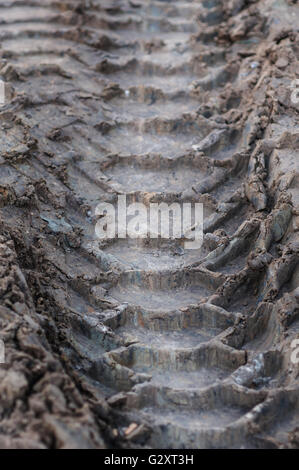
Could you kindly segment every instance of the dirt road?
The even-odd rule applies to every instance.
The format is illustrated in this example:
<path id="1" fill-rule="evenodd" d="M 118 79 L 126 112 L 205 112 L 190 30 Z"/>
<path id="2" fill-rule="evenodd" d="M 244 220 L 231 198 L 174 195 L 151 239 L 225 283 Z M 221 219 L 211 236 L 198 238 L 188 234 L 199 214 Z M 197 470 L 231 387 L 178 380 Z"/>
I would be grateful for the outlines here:
<path id="1" fill-rule="evenodd" d="M 298 1 L 270 0 L 191 1 L 5 0 L 0 5 L 0 76 L 5 84 L 5 98 L 0 110 L 0 337 L 5 347 L 5 363 L 0 366 L 0 448 L 299 448 L 299 412 L 297 342 L 299 331 L 299 211 L 298 122 L 299 88 Z M 128 202 L 155 203 L 202 203 L 204 207 L 204 242 L 200 249 L 186 250 L 181 240 L 123 239 L 100 241 L 95 234 L 96 208 L 100 202 L 115 203 L 118 195 L 126 195 Z"/>

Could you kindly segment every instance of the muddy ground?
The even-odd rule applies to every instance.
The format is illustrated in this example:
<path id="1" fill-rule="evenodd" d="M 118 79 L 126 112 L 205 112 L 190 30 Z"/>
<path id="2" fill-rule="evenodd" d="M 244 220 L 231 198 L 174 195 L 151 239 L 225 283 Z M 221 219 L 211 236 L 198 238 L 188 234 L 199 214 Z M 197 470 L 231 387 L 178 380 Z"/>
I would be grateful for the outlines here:
<path id="1" fill-rule="evenodd" d="M 291 357 L 293 341 L 299 338 L 299 232 L 298 94 L 298 1 L 270 0 L 191 1 L 102 0 L 2 0 L 0 7 L 0 75 L 6 86 L 5 104 L 0 107 L 0 338 L 5 344 L 5 364 L 0 365 L 0 448 L 299 448 L 299 366 Z M 200 250 L 185 250 L 180 241 L 118 240 L 101 244 L 95 235 L 95 209 L 100 201 L 115 201 L 117 194 L 126 194 L 129 201 L 149 202 L 203 202 L 205 242 Z"/>

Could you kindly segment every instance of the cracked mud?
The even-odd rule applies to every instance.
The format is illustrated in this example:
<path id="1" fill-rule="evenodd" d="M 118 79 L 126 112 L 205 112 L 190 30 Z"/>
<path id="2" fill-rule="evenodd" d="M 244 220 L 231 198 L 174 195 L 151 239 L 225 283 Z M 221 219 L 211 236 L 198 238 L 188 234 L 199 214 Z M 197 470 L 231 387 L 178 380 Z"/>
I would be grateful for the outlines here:
<path id="1" fill-rule="evenodd" d="M 5 345 L 5 363 L 0 366 L 0 448 L 299 448 L 299 366 L 291 360 L 292 342 L 299 337 L 299 226 L 298 105 L 294 99 L 294 82 L 299 79 L 298 1 L 270 0 L 189 1 L 103 0 L 4 0 L 0 6 L 0 77 L 5 83 L 5 103 L 0 108 L 0 336 Z M 112 240 L 100 243 L 95 234 L 95 209 L 100 201 L 113 202 L 120 193 L 137 202 L 202 202 L 204 206 L 204 242 L 200 250 L 185 250 L 180 240 Z"/>

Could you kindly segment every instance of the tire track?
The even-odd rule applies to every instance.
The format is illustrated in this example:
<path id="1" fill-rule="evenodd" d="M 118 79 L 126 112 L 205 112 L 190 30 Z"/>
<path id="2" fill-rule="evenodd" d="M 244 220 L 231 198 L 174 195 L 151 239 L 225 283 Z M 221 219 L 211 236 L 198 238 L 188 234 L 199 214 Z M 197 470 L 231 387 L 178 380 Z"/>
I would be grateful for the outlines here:
<path id="1" fill-rule="evenodd" d="M 1 111 L 3 153 L 0 173 L 2 217 L 12 237 L 38 314 L 42 315 L 49 342 L 75 384 L 97 404 L 109 425 L 115 428 L 108 436 L 113 445 L 176 448 L 266 448 L 296 445 L 298 417 L 298 373 L 289 361 L 290 341 L 298 332 L 296 283 L 298 256 L 296 233 L 292 229 L 296 193 L 286 169 L 283 177 L 274 167 L 281 151 L 293 152 L 298 142 L 295 126 L 289 130 L 282 117 L 292 123 L 296 109 L 280 110 L 272 94 L 273 65 L 262 64 L 266 31 L 265 20 L 249 2 L 233 2 L 227 7 L 220 2 L 121 2 L 48 2 L 40 9 L 37 2 L 14 1 L 1 6 L 1 74 L 11 98 Z M 200 250 L 185 251 L 179 241 L 141 240 L 116 240 L 100 243 L 94 235 L 95 209 L 99 201 L 114 202 L 118 194 L 125 194 L 130 202 L 203 202 L 205 207 L 204 244 Z M 51 425 L 52 446 L 80 446 L 80 440 L 60 439 L 59 426 Z M 296 52 L 291 36 L 281 45 L 271 32 L 273 57 L 278 46 Z M 38 264 L 30 262 L 32 244 L 40 249 Z M 289 188 L 293 189 L 293 205 L 290 200 Z M 108 405 L 113 422 L 107 419 Z"/>

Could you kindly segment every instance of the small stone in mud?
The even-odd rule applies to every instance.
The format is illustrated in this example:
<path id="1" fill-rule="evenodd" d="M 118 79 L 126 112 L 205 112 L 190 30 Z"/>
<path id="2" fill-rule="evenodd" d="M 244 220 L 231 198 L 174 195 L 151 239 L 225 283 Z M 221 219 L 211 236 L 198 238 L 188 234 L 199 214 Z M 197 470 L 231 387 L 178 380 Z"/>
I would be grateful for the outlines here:
<path id="1" fill-rule="evenodd" d="M 288 65 L 289 62 L 288 62 L 287 58 L 283 57 L 282 57 L 277 60 L 275 65 L 279 68 L 281 69 L 285 69 Z"/>

